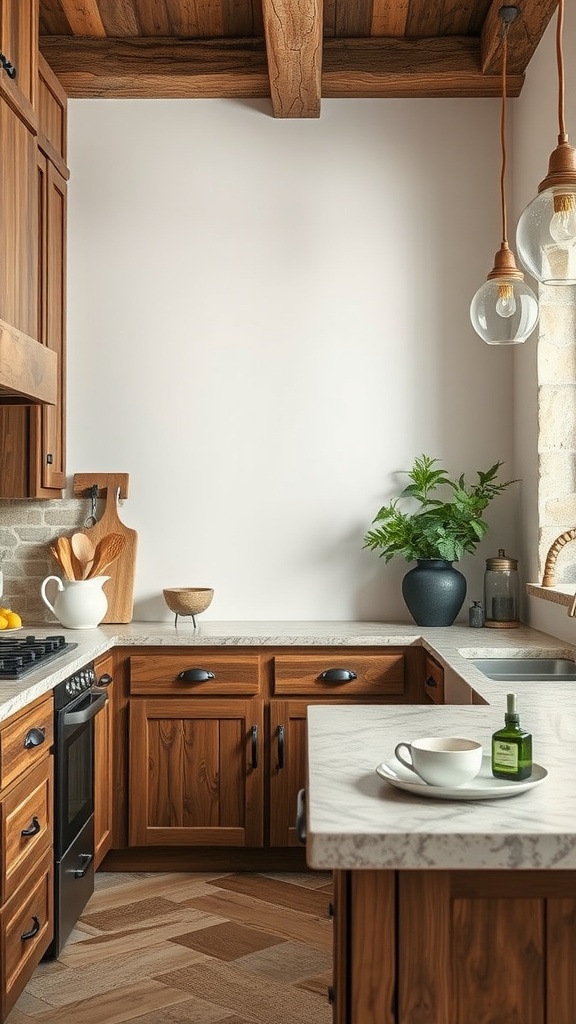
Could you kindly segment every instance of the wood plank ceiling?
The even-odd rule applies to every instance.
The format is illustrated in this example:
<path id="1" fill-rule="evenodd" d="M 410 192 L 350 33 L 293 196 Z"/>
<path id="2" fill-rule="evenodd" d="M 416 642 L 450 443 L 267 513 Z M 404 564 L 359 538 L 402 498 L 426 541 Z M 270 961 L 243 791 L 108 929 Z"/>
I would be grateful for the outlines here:
<path id="1" fill-rule="evenodd" d="M 271 98 L 273 114 L 278 117 L 319 117 L 322 97 L 481 97 L 501 95 L 501 21 L 498 15 L 503 0 L 40 0 L 40 46 L 70 97 Z M 509 29 L 508 94 L 519 96 L 526 69 L 559 0 L 518 0 L 519 15 Z"/>

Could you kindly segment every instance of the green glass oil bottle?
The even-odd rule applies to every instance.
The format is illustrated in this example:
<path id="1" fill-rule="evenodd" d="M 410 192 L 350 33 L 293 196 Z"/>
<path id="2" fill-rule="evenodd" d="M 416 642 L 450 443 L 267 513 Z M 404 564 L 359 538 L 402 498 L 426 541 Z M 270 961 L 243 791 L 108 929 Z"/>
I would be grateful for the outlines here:
<path id="1" fill-rule="evenodd" d="M 517 704 L 517 695 L 511 692 L 507 697 L 507 705 L 504 727 L 493 734 L 491 759 L 492 763 L 492 773 L 494 777 L 511 781 L 520 781 L 529 777 L 532 773 L 532 735 L 521 728 Z"/>

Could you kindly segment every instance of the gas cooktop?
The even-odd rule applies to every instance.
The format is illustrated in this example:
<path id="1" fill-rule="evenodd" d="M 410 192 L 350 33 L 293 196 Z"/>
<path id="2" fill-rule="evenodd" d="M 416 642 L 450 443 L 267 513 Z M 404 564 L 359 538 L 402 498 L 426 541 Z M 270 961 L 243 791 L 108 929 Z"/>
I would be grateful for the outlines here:
<path id="1" fill-rule="evenodd" d="M 21 678 L 77 647 L 75 643 L 67 642 L 64 636 L 58 635 L 38 638 L 33 635 L 29 635 L 25 637 L 0 637 L 0 680 L 16 680 Z"/>

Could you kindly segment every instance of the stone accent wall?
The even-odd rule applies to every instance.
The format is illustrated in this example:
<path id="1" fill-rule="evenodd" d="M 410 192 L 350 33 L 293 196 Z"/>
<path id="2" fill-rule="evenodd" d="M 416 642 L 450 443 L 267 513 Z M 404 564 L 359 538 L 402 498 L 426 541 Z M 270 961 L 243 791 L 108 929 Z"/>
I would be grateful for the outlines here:
<path id="1" fill-rule="evenodd" d="M 0 501 L 0 569 L 3 573 L 3 595 L 0 599 L 0 605 L 10 607 L 21 615 L 24 626 L 39 623 L 58 623 L 43 601 L 40 594 L 40 586 L 46 576 L 53 574 L 62 576 L 62 572 L 49 550 L 50 543 L 58 536 L 72 533 L 83 526 L 88 510 L 86 499 L 65 499 L 49 501 Z"/>
<path id="2" fill-rule="evenodd" d="M 552 543 L 566 530 L 576 528 L 576 287 L 552 287 L 540 286 L 540 316 L 538 350 L 538 470 L 539 576 L 541 580 L 546 556 Z M 576 542 L 568 544 L 560 553 L 556 565 L 557 583 L 576 581 Z"/>

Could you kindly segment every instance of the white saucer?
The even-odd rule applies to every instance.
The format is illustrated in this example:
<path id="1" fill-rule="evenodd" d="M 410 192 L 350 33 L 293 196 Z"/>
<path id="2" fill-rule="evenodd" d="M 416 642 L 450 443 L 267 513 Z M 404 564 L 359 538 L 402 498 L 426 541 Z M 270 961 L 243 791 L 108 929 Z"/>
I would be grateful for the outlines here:
<path id="1" fill-rule="evenodd" d="M 472 800 L 494 799 L 515 796 L 542 783 L 549 774 L 546 769 L 534 762 L 531 777 L 521 781 L 511 781 L 498 779 L 493 776 L 491 770 L 491 758 L 485 755 L 482 759 L 482 766 L 478 775 L 470 782 L 458 787 L 442 787 L 429 785 L 401 764 L 395 757 L 377 766 L 376 773 L 385 781 L 396 788 L 424 797 L 439 799 Z"/>

